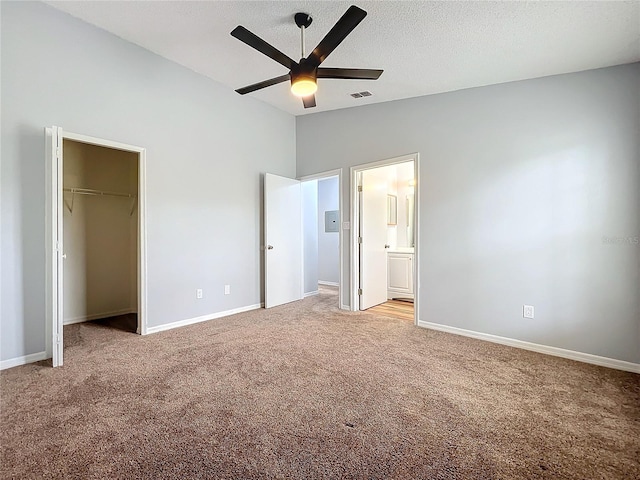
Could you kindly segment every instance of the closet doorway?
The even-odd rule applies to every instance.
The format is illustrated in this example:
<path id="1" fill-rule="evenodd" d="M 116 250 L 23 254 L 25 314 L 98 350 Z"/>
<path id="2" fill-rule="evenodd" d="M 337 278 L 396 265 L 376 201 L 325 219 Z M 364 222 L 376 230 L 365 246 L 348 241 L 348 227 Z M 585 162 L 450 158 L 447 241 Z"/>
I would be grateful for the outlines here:
<path id="1" fill-rule="evenodd" d="M 303 248 L 303 297 L 319 295 L 340 309 L 349 309 L 343 305 L 343 290 L 342 286 L 343 270 L 343 261 L 342 236 L 344 232 L 342 226 L 342 173 L 340 169 L 330 171 L 298 178 L 302 183 Z"/>
<path id="2" fill-rule="evenodd" d="M 51 247 L 48 255 L 47 286 L 47 331 L 54 368 L 63 364 L 64 327 L 77 330 L 80 326 L 69 326 L 84 322 L 99 323 L 104 327 L 141 334 L 146 333 L 144 286 L 145 282 L 144 161 L 145 151 L 141 148 L 63 131 L 58 126 L 47 130 L 47 185 L 51 187 L 47 197 L 47 211 L 51 217 L 47 222 L 47 233 Z"/>

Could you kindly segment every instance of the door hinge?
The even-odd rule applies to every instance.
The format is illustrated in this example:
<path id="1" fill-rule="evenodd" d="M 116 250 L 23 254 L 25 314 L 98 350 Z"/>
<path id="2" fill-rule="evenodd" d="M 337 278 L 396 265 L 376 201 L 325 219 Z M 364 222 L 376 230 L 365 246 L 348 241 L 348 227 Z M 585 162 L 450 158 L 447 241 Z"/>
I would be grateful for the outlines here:
<path id="1" fill-rule="evenodd" d="M 60 251 L 60 242 L 58 241 L 56 241 L 55 248 L 56 251 Z"/>
<path id="2" fill-rule="evenodd" d="M 363 188 L 360 184 L 357 188 L 359 189 L 356 191 L 361 192 L 363 191 Z"/>
<path id="3" fill-rule="evenodd" d="M 363 242 L 362 237 L 358 237 L 358 244 L 362 244 Z"/>
<path id="4" fill-rule="evenodd" d="M 56 147 L 56 158 L 59 159 L 60 159 L 61 153 L 60 147 Z"/>
<path id="5" fill-rule="evenodd" d="M 358 295 L 362 295 L 362 290 L 360 287 L 358 290 Z"/>

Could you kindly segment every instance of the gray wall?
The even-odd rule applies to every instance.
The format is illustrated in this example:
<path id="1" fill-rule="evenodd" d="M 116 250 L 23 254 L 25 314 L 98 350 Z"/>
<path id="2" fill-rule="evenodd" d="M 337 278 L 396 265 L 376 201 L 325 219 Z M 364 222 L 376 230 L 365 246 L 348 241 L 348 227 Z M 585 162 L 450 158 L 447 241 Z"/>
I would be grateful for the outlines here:
<path id="1" fill-rule="evenodd" d="M 420 153 L 420 320 L 638 363 L 640 359 L 640 296 L 638 236 L 640 232 L 640 63 L 618 67 L 512 83 L 297 117 L 297 174 L 301 176 L 334 169 L 347 167 L 415 152 Z M 532 304 L 535 308 L 536 319 L 522 319 L 522 304 Z M 349 208 L 349 182 L 344 182 L 345 208 Z M 344 258 L 347 286 L 349 259 L 348 250 Z M 349 288 L 345 288 L 344 304 L 349 302 Z M 348 245 L 348 230 L 343 240 Z"/>
<path id="2" fill-rule="evenodd" d="M 326 179 L 318 180 L 318 280 L 326 282 L 339 283 L 339 232 L 325 232 L 325 212 L 330 211 L 339 210 L 339 177 L 333 177 Z"/>
<path id="3" fill-rule="evenodd" d="M 303 214 L 303 248 L 304 294 L 318 292 L 318 180 L 310 180 L 302 182 Z"/>
<path id="4" fill-rule="evenodd" d="M 73 132 L 114 140 L 147 148 L 148 322 L 151 327 L 240 307 L 261 303 L 261 172 L 295 177 L 295 118 L 249 97 L 241 97 L 230 89 L 43 4 L 27 2 L 2 2 L 1 35 L 2 76 L 1 219 L 1 360 L 45 351 L 45 207 L 44 126 L 57 125 Z M 196 301 L 195 288 L 204 289 L 204 298 Z M 224 296 L 224 284 L 230 284 L 232 295 Z"/>

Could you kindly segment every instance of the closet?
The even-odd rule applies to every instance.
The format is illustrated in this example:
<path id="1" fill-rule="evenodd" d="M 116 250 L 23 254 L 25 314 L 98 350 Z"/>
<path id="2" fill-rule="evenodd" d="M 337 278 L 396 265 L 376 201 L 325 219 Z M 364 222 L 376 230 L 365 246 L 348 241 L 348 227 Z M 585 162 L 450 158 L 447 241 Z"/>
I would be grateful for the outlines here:
<path id="1" fill-rule="evenodd" d="M 137 193 L 138 183 L 138 153 L 130 152 L 65 139 L 63 145 L 64 154 L 63 173 L 63 239 L 64 251 L 63 280 L 64 284 L 63 315 L 65 325 L 94 320 L 129 315 L 127 329 L 135 332 L 137 324 L 135 316 L 138 303 L 137 273 L 138 231 Z"/>

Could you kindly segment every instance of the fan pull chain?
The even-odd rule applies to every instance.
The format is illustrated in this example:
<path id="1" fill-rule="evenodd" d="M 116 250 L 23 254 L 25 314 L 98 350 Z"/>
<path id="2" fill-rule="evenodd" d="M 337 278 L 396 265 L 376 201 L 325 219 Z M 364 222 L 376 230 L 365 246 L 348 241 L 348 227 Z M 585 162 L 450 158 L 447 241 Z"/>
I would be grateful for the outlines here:
<path id="1" fill-rule="evenodd" d="M 303 24 L 300 28 L 301 28 L 301 58 L 305 58 L 305 28 Z"/>

